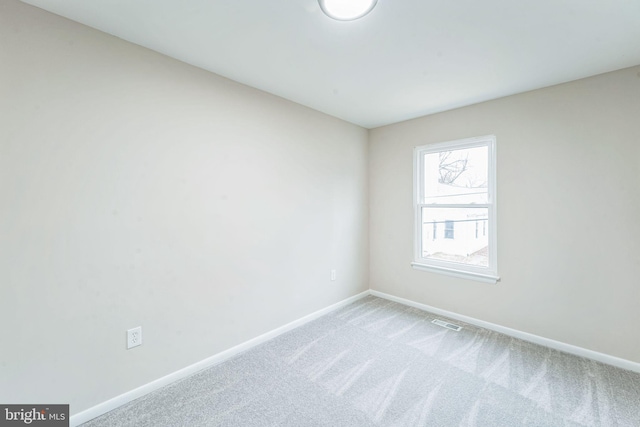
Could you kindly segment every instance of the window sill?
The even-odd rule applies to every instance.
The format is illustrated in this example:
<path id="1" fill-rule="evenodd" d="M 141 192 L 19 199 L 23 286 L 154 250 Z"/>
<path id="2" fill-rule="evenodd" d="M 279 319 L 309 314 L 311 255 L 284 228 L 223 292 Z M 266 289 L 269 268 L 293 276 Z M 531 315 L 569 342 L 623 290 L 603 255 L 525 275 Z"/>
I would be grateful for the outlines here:
<path id="1" fill-rule="evenodd" d="M 442 267 L 423 264 L 412 261 L 411 265 L 414 269 L 437 273 L 455 277 L 493 284 L 497 283 L 501 279 L 497 276 L 467 271 L 453 269 Z"/>

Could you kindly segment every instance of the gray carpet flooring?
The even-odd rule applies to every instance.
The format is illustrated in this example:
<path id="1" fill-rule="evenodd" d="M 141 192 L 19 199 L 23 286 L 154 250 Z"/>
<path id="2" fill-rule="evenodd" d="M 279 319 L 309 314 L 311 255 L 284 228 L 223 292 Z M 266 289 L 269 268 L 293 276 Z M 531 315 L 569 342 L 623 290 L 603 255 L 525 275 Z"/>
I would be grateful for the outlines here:
<path id="1" fill-rule="evenodd" d="M 369 296 L 289 332 L 220 364 L 157 391 L 82 425 L 88 427 L 127 426 L 295 426 L 399 426 L 457 426 L 607 426 L 640 426 L 640 374 L 570 355 L 456 321 L 463 329 L 458 333 L 430 323 L 437 316 L 379 298 Z"/>

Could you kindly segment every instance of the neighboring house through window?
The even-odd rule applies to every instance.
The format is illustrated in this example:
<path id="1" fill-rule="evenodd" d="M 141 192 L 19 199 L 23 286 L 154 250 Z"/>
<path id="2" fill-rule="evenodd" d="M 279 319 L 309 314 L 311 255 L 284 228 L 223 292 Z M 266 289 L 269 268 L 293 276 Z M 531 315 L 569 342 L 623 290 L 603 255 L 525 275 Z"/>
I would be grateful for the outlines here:
<path id="1" fill-rule="evenodd" d="M 479 137 L 426 145 L 414 148 L 414 159 L 415 253 L 412 265 L 416 268 L 494 283 L 498 280 L 497 272 L 496 223 L 495 205 L 496 199 L 496 160 L 494 136 Z M 435 232 L 440 228 L 445 231 L 439 235 Z M 482 222 L 482 233 L 479 233 L 479 222 Z"/>

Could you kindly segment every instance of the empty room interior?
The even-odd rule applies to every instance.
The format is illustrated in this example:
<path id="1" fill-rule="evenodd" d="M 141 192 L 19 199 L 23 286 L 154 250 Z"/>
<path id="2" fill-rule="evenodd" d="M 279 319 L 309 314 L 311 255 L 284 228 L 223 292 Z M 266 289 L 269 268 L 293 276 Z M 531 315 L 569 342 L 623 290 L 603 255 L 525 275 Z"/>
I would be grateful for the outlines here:
<path id="1" fill-rule="evenodd" d="M 551 2 L 374 0 L 224 1 L 0 0 L 0 406 L 0 425 L 16 425 L 48 405 L 68 405 L 64 426 L 640 426 L 640 3 L 626 0 Z"/>

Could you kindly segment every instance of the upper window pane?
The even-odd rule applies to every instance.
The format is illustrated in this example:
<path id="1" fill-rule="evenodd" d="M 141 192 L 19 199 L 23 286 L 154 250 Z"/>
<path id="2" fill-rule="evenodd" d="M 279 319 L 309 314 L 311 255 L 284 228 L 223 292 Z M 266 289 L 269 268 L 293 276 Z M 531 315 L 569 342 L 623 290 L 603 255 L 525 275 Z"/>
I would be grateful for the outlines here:
<path id="1" fill-rule="evenodd" d="M 488 148 L 486 145 L 478 147 L 435 152 L 424 154 L 424 197 L 422 203 L 429 204 L 485 204 L 489 202 L 488 191 Z"/>

